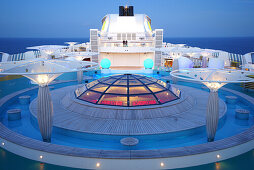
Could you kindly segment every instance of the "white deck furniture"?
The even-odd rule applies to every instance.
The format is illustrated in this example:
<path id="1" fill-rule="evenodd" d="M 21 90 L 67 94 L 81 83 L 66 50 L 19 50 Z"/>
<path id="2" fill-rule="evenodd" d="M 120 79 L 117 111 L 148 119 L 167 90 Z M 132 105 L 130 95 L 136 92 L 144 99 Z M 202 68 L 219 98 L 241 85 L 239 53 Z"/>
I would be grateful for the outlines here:
<path id="1" fill-rule="evenodd" d="M 237 119 L 244 120 L 248 120 L 249 118 L 250 111 L 245 109 L 236 109 L 235 112 L 235 116 Z"/>
<path id="2" fill-rule="evenodd" d="M 20 96 L 19 99 L 19 103 L 23 105 L 26 105 L 30 103 L 30 96 Z"/>
<path id="3" fill-rule="evenodd" d="M 20 120 L 21 118 L 21 109 L 12 109 L 7 111 L 8 116 L 8 120 L 11 121 Z"/>
<path id="4" fill-rule="evenodd" d="M 232 104 L 236 104 L 237 100 L 237 97 L 235 96 L 226 96 L 226 103 Z"/>
<path id="5" fill-rule="evenodd" d="M 140 141 L 136 138 L 131 137 L 127 137 L 122 139 L 121 138 L 120 142 L 122 145 L 129 146 L 134 146 L 138 144 L 139 142 Z"/>

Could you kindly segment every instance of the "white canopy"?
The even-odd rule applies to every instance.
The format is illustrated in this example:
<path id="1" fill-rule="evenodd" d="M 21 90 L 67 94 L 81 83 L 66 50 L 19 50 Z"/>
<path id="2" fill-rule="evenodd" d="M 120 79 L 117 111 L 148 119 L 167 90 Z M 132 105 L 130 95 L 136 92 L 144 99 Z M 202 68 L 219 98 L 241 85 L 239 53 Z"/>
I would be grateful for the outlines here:
<path id="1" fill-rule="evenodd" d="M 187 69 L 177 70 L 170 72 L 171 76 L 181 79 L 192 81 L 203 82 L 207 82 L 212 83 L 210 82 L 225 83 L 239 83 L 254 82 L 254 79 L 249 77 L 249 76 L 254 75 L 254 72 L 238 70 L 215 69 L 204 68 L 194 68 L 190 69 Z"/>
<path id="2" fill-rule="evenodd" d="M 56 45 L 41 45 L 43 46 L 38 46 L 28 47 L 25 49 L 36 50 L 49 50 L 56 49 L 54 50 L 65 48 L 68 46 Z"/>
<path id="3" fill-rule="evenodd" d="M 45 52 L 47 55 L 51 55 L 55 52 L 60 49 L 66 48 L 69 46 L 54 45 L 43 45 L 41 46 L 27 47 L 27 49 L 38 50 Z"/>
<path id="4" fill-rule="evenodd" d="M 90 58 L 90 56 L 96 55 L 100 54 L 96 52 L 71 52 L 69 53 L 60 54 L 63 56 L 67 56 L 69 57 L 65 58 L 65 60 L 74 61 L 81 61 L 86 58 Z"/>
<path id="5" fill-rule="evenodd" d="M 97 66 L 97 63 L 86 61 L 76 61 L 56 60 L 49 60 L 40 58 L 40 59 L 31 60 L 27 61 L 7 62 L 1 62 L 0 65 L 0 75 L 27 75 L 48 74 L 55 74 L 71 72 L 75 72 L 88 69 L 89 68 L 94 68 L 94 66 Z"/>
<path id="6" fill-rule="evenodd" d="M 63 53 L 62 55 L 71 57 L 82 56 L 90 56 L 97 55 L 100 53 L 94 52 L 71 52 L 69 53 Z"/>
<path id="7" fill-rule="evenodd" d="M 66 42 L 64 43 L 70 45 L 68 46 L 72 46 L 78 43 L 76 42 Z"/>
<path id="8" fill-rule="evenodd" d="M 40 85 L 47 85 L 57 77 L 63 73 L 81 71 L 91 69 L 96 67 L 97 63 L 90 62 L 86 61 L 75 61 L 57 60 L 53 60 L 38 59 L 34 60 L 17 62 L 0 63 L 0 75 L 22 75 L 30 79 Z"/>

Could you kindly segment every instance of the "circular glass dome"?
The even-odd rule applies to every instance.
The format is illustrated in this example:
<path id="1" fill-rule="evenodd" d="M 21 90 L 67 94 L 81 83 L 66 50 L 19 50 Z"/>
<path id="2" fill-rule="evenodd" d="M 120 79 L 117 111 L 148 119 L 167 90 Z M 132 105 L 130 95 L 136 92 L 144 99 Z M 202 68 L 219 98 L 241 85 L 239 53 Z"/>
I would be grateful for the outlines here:
<path id="1" fill-rule="evenodd" d="M 163 104 L 180 98 L 180 90 L 179 90 L 160 80 L 151 77 L 147 77 L 142 75 L 130 74 L 125 74 L 123 75 L 115 75 L 107 77 L 104 77 L 87 84 L 82 87 L 77 89 L 75 92 L 78 99 L 86 101 L 92 103 L 100 105 L 126 106 L 130 107 L 134 106 L 153 105 Z"/>

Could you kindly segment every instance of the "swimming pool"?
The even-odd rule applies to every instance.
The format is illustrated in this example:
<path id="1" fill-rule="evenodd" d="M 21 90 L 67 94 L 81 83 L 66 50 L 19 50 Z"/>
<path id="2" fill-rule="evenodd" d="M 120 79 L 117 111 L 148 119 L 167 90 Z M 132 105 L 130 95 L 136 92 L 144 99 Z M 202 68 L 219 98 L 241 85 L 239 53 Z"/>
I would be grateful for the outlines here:
<path id="1" fill-rule="evenodd" d="M 145 136 L 135 136 L 141 141 L 140 144 L 131 148 L 132 149 L 136 150 L 162 148 L 171 148 L 185 146 L 195 145 L 206 142 L 206 138 L 205 129 L 200 129 L 194 133 L 190 133 L 178 135 L 177 136 L 170 134 L 153 135 Z M 99 147 L 105 149 L 125 150 L 131 149 L 128 147 L 122 146 L 119 141 L 125 136 L 104 136 L 89 134 L 84 138 L 88 139 L 84 143 L 84 139 L 67 137 L 61 134 L 57 134 L 53 132 L 52 142 L 57 144 L 77 147 L 92 148 L 97 148 Z M 236 122 L 234 116 L 234 110 L 237 108 L 242 108 L 246 109 L 253 110 L 253 106 L 248 102 L 241 99 L 239 103 L 236 106 L 232 105 L 228 105 L 227 116 L 225 120 L 222 124 L 223 128 L 219 129 L 216 136 L 216 140 L 222 139 L 233 135 L 241 132 L 247 129 L 253 125 L 253 113 L 251 113 L 251 117 L 248 121 L 244 121 Z M 29 111 L 27 106 L 22 106 L 24 111 L 23 117 L 21 121 L 14 122 L 10 123 L 6 120 L 6 115 L 1 115 L 1 120 L 6 126 L 12 130 L 30 137 L 36 139 L 40 140 L 40 136 L 39 131 L 30 124 Z M 3 112 L 5 113 L 6 110 L 11 108 L 20 107 L 16 97 L 12 102 L 8 104 Z M 77 82 L 67 82 L 67 83 L 54 84 L 54 90 L 62 87 L 67 86 L 75 85 Z M 202 88 L 203 86 L 199 84 L 191 84 L 184 82 L 180 82 L 180 84 L 185 85 L 191 86 L 205 91 L 208 89 Z M 31 90 L 21 95 L 29 95 L 33 98 L 35 98 L 37 94 L 37 90 Z M 231 95 L 231 93 L 225 90 L 221 90 L 219 93 L 220 97 L 224 100 L 226 95 Z M 164 78 L 157 75 L 154 75 L 158 78 Z M 97 139 L 91 142 L 90 139 Z M 190 140 L 186 140 L 187 137 Z"/>

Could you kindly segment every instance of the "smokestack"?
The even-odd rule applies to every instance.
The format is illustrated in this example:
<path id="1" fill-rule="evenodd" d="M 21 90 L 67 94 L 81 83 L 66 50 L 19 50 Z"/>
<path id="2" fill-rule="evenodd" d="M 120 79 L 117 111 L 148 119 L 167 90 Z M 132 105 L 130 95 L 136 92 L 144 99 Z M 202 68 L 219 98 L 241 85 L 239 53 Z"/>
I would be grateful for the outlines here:
<path id="1" fill-rule="evenodd" d="M 119 16 L 124 16 L 124 6 L 119 6 Z"/>
<path id="2" fill-rule="evenodd" d="M 122 6 L 119 6 L 119 16 L 134 16 L 134 11 L 133 8 L 134 10 L 133 6 L 124 6 L 126 7 Z"/>
<path id="3" fill-rule="evenodd" d="M 128 9 L 129 9 L 128 12 L 129 15 L 127 16 L 134 16 L 134 13 L 133 6 L 129 6 Z"/>

